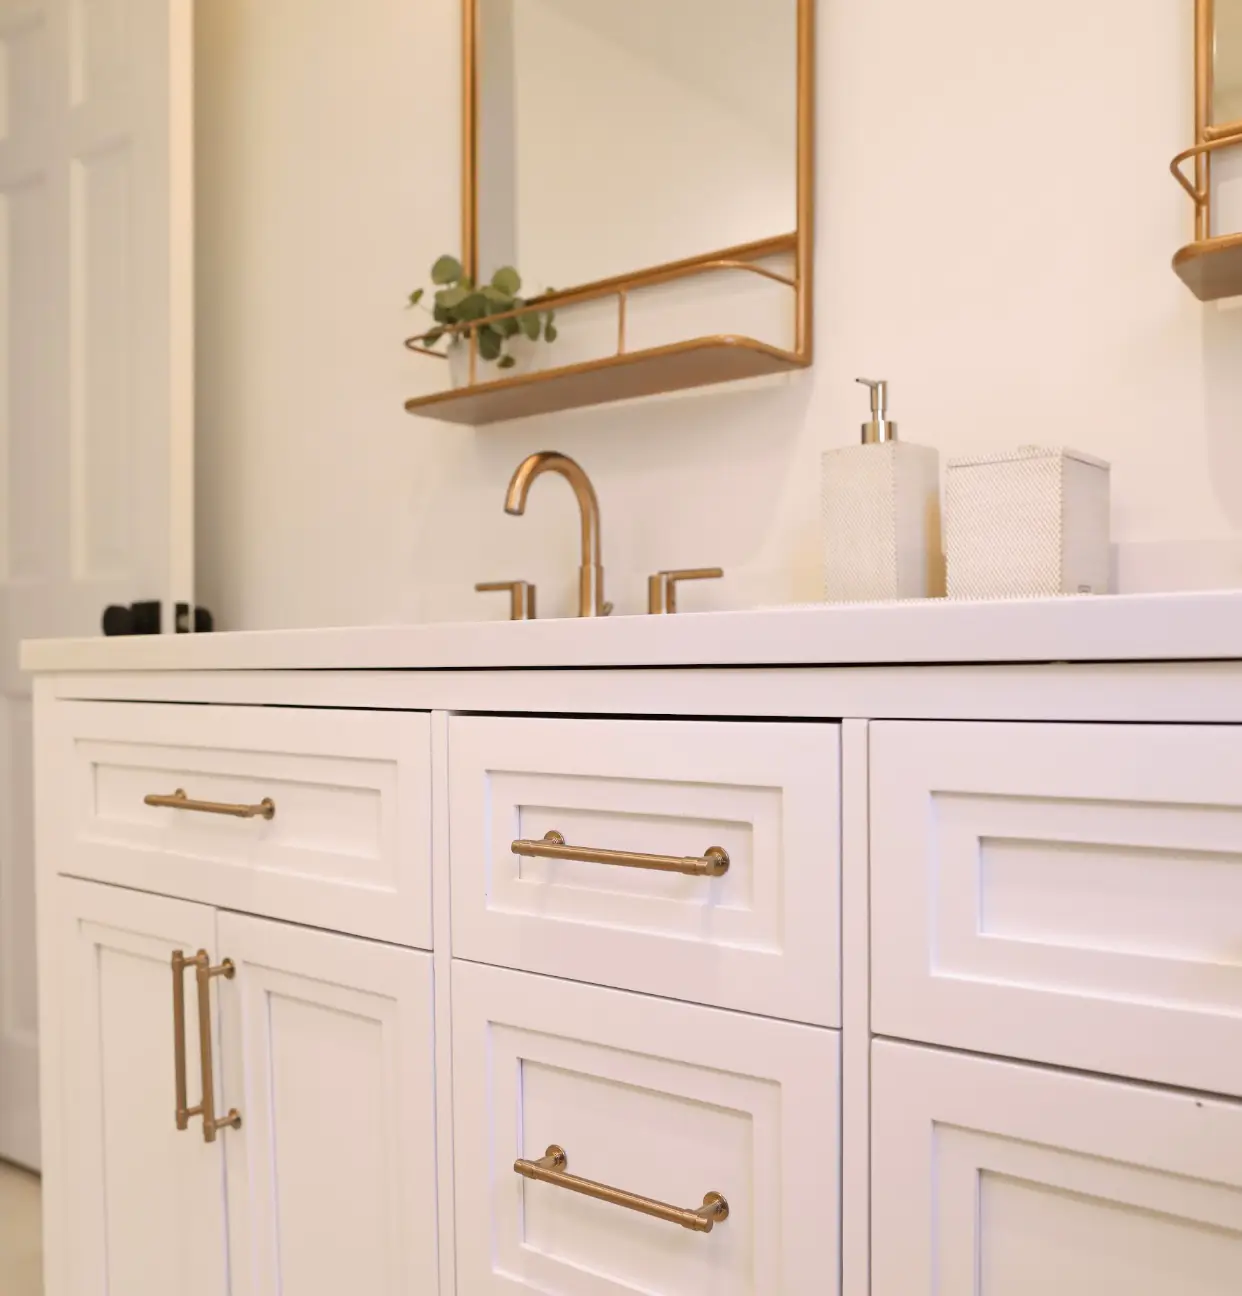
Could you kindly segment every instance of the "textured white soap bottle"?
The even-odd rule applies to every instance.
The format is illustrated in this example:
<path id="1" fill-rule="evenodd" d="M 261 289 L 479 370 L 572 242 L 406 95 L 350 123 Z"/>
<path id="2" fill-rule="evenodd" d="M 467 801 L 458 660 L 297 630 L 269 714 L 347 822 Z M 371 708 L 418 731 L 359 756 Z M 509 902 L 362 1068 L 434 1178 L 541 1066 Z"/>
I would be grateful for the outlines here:
<path id="1" fill-rule="evenodd" d="M 939 476 L 939 456 L 937 450 L 898 441 L 897 424 L 887 418 L 887 382 L 857 379 L 871 389 L 871 419 L 862 425 L 862 444 L 825 452 L 822 471 L 825 560 L 825 597 L 830 603 L 938 597 L 944 594 L 944 566 L 941 543 Z"/>

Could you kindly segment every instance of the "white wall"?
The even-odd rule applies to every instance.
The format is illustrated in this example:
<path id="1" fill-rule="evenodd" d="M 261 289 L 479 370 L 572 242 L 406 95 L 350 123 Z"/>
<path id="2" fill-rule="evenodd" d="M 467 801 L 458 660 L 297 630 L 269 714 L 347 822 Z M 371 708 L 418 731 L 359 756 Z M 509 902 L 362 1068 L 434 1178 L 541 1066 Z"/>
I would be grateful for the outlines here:
<path id="1" fill-rule="evenodd" d="M 1173 252 L 1192 237 L 1190 205 L 1166 168 L 1192 137 L 1192 38 L 1189 7 L 1162 0 L 1050 0 L 1020 7 L 987 0 L 820 0 L 817 367 L 788 381 L 537 419 L 474 433 L 404 415 L 402 399 L 441 383 L 434 362 L 405 354 L 402 298 L 437 253 L 457 243 L 457 5 L 385 0 L 212 0 L 200 70 L 202 160 L 199 474 L 200 594 L 230 629 L 504 615 L 504 599 L 472 593 L 476 579 L 535 578 L 545 615 L 571 611 L 577 554 L 571 493 L 555 480 L 537 484 L 526 519 L 506 518 L 500 505 L 511 469 L 530 451 L 554 447 L 578 458 L 594 477 L 602 503 L 609 592 L 621 613 L 642 611 L 648 571 L 719 562 L 729 579 L 686 590 L 686 609 L 811 599 L 819 595 L 818 455 L 853 438 L 865 413 L 856 373 L 888 376 L 903 434 L 952 454 L 1032 442 L 1070 443 L 1114 462 L 1113 526 L 1124 589 L 1242 583 L 1242 310 L 1199 305 L 1168 268 Z"/>

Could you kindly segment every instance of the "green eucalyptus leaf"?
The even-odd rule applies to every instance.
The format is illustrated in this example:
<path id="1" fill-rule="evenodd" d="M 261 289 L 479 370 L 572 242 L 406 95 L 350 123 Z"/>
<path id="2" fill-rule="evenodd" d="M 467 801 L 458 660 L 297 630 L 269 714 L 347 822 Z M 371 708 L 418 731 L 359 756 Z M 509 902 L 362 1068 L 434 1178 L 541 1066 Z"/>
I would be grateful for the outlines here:
<path id="1" fill-rule="evenodd" d="M 467 292 L 455 309 L 458 320 L 466 322 L 480 319 L 490 313 L 490 308 L 486 298 L 479 292 Z"/>
<path id="2" fill-rule="evenodd" d="M 443 329 L 436 328 L 429 331 L 423 339 L 422 344 L 424 348 L 433 349 L 440 340 L 444 333 Z"/>
<path id="3" fill-rule="evenodd" d="M 497 270 L 492 277 L 492 286 L 513 298 L 520 290 L 522 281 L 516 269 L 510 266 L 506 266 Z"/>
<path id="4" fill-rule="evenodd" d="M 541 333 L 541 321 L 538 312 L 532 312 L 519 317 L 520 326 L 523 334 L 532 341 L 538 341 Z"/>
<path id="5" fill-rule="evenodd" d="M 437 294 L 437 302 L 450 311 L 459 311 L 463 304 L 471 295 L 470 290 L 460 285 L 443 290 Z"/>
<path id="6" fill-rule="evenodd" d="M 437 323 L 446 324 L 452 322 L 449 311 L 441 304 L 437 303 L 434 307 L 433 312 L 433 318 Z"/>
<path id="7" fill-rule="evenodd" d="M 485 298 L 492 304 L 504 310 L 512 309 L 514 300 L 512 295 L 501 290 L 493 285 L 486 285 L 480 291 Z"/>
<path id="8" fill-rule="evenodd" d="M 516 336 L 520 331 L 520 325 L 517 317 L 510 317 L 496 323 L 494 327 L 498 328 L 504 337 L 509 338 Z"/>
<path id="9" fill-rule="evenodd" d="M 550 315 L 546 324 L 544 333 L 545 339 L 548 343 L 552 343 L 556 341 L 559 335 L 558 331 Z"/>
<path id="10" fill-rule="evenodd" d="M 517 363 L 515 357 L 510 354 L 505 354 L 498 360 L 498 369 L 512 369 Z"/>
<path id="11" fill-rule="evenodd" d="M 488 326 L 484 326 L 479 333 L 479 353 L 481 358 L 486 361 L 495 361 L 500 357 L 503 344 L 501 335 Z"/>
<path id="12" fill-rule="evenodd" d="M 445 285 L 455 283 L 463 277 L 463 269 L 460 262 L 452 256 L 443 255 L 434 264 L 431 271 L 432 282 L 438 285 Z"/>
<path id="13" fill-rule="evenodd" d="M 425 291 L 422 287 L 409 294 L 408 305 L 411 307 L 417 306 L 421 301 L 425 295 Z"/>

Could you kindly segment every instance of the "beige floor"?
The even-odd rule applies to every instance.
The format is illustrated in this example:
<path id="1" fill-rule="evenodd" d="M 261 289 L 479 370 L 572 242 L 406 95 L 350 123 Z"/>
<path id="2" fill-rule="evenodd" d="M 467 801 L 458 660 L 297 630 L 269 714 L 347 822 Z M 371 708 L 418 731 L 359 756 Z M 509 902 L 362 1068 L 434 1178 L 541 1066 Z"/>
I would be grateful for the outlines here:
<path id="1" fill-rule="evenodd" d="M 40 1227 L 41 1205 L 39 1179 L 35 1176 L 0 1161 L 0 1292 L 5 1296 L 41 1296 L 42 1287 Z"/>

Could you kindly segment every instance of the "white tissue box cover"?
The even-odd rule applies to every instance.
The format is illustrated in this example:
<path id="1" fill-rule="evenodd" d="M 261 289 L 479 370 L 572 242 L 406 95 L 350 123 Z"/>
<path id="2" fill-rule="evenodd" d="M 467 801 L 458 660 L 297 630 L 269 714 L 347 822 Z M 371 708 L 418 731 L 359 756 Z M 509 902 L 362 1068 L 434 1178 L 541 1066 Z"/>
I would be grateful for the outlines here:
<path id="1" fill-rule="evenodd" d="M 951 460 L 946 470 L 945 529 L 949 598 L 1037 597 L 1064 594 L 1107 594 L 1110 580 L 1110 467 L 1107 462 L 1068 448 L 1023 447 L 1010 452 Z"/>

